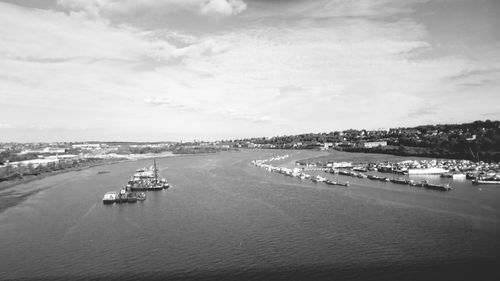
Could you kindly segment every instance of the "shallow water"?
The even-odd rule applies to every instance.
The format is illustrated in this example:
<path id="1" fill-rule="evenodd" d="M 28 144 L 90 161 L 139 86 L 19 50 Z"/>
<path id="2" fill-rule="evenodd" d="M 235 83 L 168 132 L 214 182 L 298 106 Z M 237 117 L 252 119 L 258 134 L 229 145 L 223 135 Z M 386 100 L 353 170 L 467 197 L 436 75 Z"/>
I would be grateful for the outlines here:
<path id="1" fill-rule="evenodd" d="M 168 178 L 173 188 L 157 192 L 149 192 L 147 200 L 133 204 L 102 205 L 101 198 L 106 191 L 120 189 L 136 169 L 152 164 L 150 160 L 121 163 L 58 175 L 15 187 L 24 190 L 44 189 L 20 204 L 0 214 L 0 279 L 101 279 L 132 280 L 136 279 L 215 280 L 329 280 L 333 279 L 368 280 L 475 279 L 494 279 L 500 255 L 500 187 L 472 186 L 469 181 L 454 182 L 450 179 L 429 178 L 437 182 L 450 182 L 455 189 L 449 193 L 316 172 L 334 179 L 351 182 L 351 187 L 329 186 L 271 173 L 249 164 L 251 160 L 286 154 L 291 157 L 276 163 L 289 166 L 296 160 L 323 154 L 312 151 L 247 150 L 247 151 L 199 156 L 185 156 L 157 159 L 160 174 Z M 336 159 L 347 160 L 351 157 L 378 161 L 387 156 L 377 155 L 339 153 Z M 96 175 L 102 169 L 111 173 Z"/>

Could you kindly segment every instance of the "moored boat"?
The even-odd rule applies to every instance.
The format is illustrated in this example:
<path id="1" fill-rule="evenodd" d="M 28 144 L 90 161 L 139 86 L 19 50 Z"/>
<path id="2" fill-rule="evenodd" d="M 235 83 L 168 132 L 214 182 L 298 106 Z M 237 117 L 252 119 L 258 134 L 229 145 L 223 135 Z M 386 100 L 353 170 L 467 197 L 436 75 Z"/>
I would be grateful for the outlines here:
<path id="1" fill-rule="evenodd" d="M 170 186 L 168 182 L 165 178 L 160 178 L 158 174 L 158 170 L 156 165 L 156 161 L 154 159 L 154 164 L 149 168 L 144 168 L 137 170 L 130 181 L 128 182 L 127 187 L 130 191 L 139 191 L 141 192 L 150 190 L 151 191 L 161 190 L 169 188 Z"/>
<path id="2" fill-rule="evenodd" d="M 322 177 L 318 175 L 318 176 L 312 178 L 311 180 L 314 182 L 323 182 L 327 179 L 323 177 Z"/>
<path id="3" fill-rule="evenodd" d="M 478 177 L 478 178 L 473 180 L 472 183 L 475 184 L 500 184 L 500 178 L 498 177 L 485 178 L 483 177 Z"/>
<path id="4" fill-rule="evenodd" d="M 394 178 L 390 180 L 392 183 L 401 184 L 407 184 L 410 182 L 406 179 L 402 178 Z"/>
<path id="5" fill-rule="evenodd" d="M 328 178 L 325 182 L 326 184 L 331 185 L 336 185 L 336 182 L 329 179 Z"/>
<path id="6" fill-rule="evenodd" d="M 129 192 L 127 195 L 127 202 L 129 203 L 133 203 L 137 202 L 138 199 L 137 194 L 136 192 Z"/>
<path id="7" fill-rule="evenodd" d="M 103 203 L 106 204 L 111 204 L 115 203 L 117 196 L 116 192 L 106 192 L 103 198 Z"/>
<path id="8" fill-rule="evenodd" d="M 127 193 L 126 188 L 122 188 L 118 194 L 117 196 L 116 203 L 126 203 L 127 201 L 127 197 L 128 191 Z"/>
<path id="9" fill-rule="evenodd" d="M 324 181 L 326 182 L 325 183 L 329 185 L 336 185 L 348 187 L 349 186 L 349 182 L 347 181 L 346 183 L 342 183 L 334 181 L 328 179 Z"/>
<path id="10" fill-rule="evenodd" d="M 141 192 L 137 194 L 137 200 L 142 201 L 146 200 L 146 194 L 145 192 Z"/>
<path id="11" fill-rule="evenodd" d="M 478 175 L 478 173 L 468 172 L 470 173 L 466 173 L 466 179 L 470 179 L 473 180 L 477 179 Z"/>
<path id="12" fill-rule="evenodd" d="M 426 183 L 424 186 L 425 188 L 437 190 L 444 191 L 448 191 L 452 189 L 449 184 L 438 184 Z"/>
<path id="13" fill-rule="evenodd" d="M 410 186 L 420 187 L 424 187 L 428 182 L 426 180 L 418 181 L 410 180 L 409 185 L 410 183 Z"/>
<path id="14" fill-rule="evenodd" d="M 358 173 L 355 175 L 359 178 L 367 178 L 367 175 L 362 173 Z"/>
<path id="15" fill-rule="evenodd" d="M 362 172 L 366 172 L 368 171 L 366 167 L 357 166 L 359 167 L 355 167 L 354 166 L 353 171 Z"/>

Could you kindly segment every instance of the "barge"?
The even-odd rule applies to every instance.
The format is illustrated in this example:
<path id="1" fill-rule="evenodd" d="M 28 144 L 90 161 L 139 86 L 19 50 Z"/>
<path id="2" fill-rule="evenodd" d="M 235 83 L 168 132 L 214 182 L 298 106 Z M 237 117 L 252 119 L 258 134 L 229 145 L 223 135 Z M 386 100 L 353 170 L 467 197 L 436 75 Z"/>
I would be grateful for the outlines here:
<path id="1" fill-rule="evenodd" d="M 106 204 L 112 204 L 116 202 L 117 195 L 116 192 L 108 192 L 104 195 L 103 199 L 103 203 Z"/>

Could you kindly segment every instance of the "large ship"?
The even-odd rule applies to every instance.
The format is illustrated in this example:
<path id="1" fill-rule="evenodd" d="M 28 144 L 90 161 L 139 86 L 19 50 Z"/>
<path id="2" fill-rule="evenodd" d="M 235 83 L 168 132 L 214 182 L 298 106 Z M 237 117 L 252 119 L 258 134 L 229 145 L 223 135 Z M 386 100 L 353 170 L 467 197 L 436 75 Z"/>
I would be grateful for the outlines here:
<path id="1" fill-rule="evenodd" d="M 162 190 L 170 187 L 168 182 L 165 178 L 161 178 L 158 173 L 155 159 L 152 167 L 146 168 L 138 169 L 134 174 L 127 184 L 126 189 L 132 191 Z"/>

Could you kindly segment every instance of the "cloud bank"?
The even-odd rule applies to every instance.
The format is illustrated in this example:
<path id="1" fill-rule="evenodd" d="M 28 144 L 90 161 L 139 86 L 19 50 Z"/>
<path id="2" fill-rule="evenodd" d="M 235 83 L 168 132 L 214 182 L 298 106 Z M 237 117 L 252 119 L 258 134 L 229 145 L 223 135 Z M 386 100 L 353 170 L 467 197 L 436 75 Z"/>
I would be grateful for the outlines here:
<path id="1" fill-rule="evenodd" d="M 419 14 L 417 5 L 429 5 L 426 1 L 365 0 L 355 1 L 307 1 L 175 0 L 165 1 L 61 0 L 52 9 L 42 10 L 1 3 L 0 25 L 7 28 L 0 29 L 0 93 L 4 107 L 0 114 L 0 124 L 1 136 L 15 136 L 16 128 L 87 128 L 78 135 L 71 130 L 59 130 L 68 139 L 128 139 L 132 140 L 205 138 L 210 139 L 249 136 L 264 136 L 354 128 L 371 128 L 441 122 L 458 122 L 480 119 L 484 112 L 497 112 L 500 60 L 498 49 L 500 42 L 467 48 L 467 52 L 459 48 L 443 53 L 439 39 L 425 22 L 428 16 Z M 154 17 L 155 25 L 147 27 L 138 24 L 136 14 L 149 15 L 161 10 L 160 17 Z M 34 138 L 36 134 L 27 134 L 25 130 L 17 133 Z"/>

